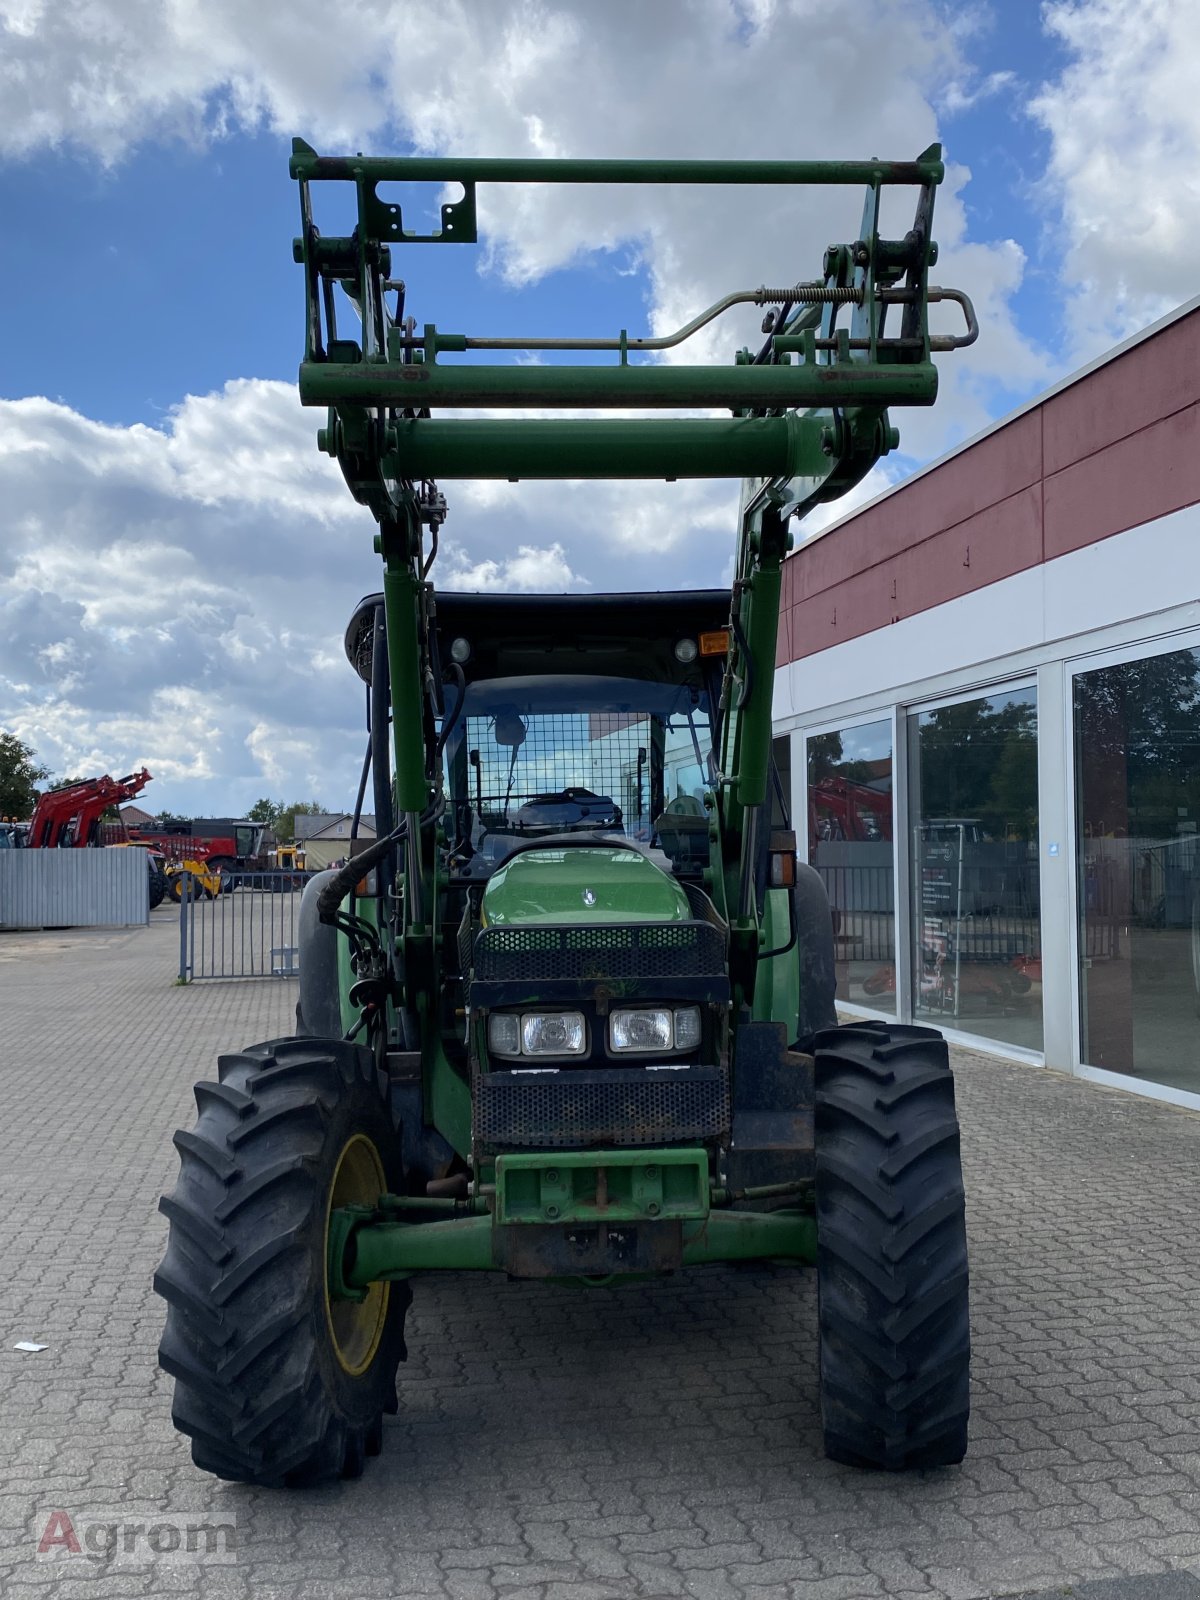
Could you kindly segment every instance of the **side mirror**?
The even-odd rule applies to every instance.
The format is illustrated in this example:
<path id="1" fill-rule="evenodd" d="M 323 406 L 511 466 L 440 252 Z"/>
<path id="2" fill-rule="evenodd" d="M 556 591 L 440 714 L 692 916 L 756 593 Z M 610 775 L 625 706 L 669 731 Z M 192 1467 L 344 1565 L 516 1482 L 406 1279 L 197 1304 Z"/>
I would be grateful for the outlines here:
<path id="1" fill-rule="evenodd" d="M 493 718 L 493 736 L 497 744 L 509 748 L 519 748 L 525 741 L 527 734 L 527 725 L 515 708 L 502 708 L 496 712 Z"/>

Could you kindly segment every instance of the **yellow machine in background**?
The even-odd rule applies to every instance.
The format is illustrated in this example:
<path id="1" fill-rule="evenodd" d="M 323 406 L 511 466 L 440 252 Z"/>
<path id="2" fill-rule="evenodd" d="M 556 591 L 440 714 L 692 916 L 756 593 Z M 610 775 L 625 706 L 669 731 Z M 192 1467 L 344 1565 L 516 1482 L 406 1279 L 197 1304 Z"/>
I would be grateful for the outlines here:
<path id="1" fill-rule="evenodd" d="M 185 875 L 190 874 L 192 879 L 191 897 L 197 900 L 201 895 L 212 900 L 222 892 L 223 884 L 222 874 L 194 858 L 185 858 L 181 860 L 169 862 L 166 867 L 167 891 L 171 898 L 178 903 L 183 899 Z"/>

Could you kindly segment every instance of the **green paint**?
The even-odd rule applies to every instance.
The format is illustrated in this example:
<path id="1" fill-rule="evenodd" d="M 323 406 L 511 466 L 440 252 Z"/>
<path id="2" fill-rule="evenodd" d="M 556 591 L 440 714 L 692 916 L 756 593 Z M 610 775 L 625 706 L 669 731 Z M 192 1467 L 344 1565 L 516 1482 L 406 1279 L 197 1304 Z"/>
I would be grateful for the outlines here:
<path id="1" fill-rule="evenodd" d="M 778 418 L 522 419 L 399 420 L 388 433 L 388 461 L 418 477 L 496 479 L 561 477 L 639 479 L 824 475 L 829 464 L 820 447 L 822 429 L 832 414 L 801 418 L 793 413 Z"/>
<path id="2" fill-rule="evenodd" d="M 690 1266 L 734 1260 L 788 1259 L 810 1264 L 816 1260 L 817 1234 L 816 1218 L 805 1212 L 780 1210 L 767 1213 L 723 1211 L 712 1211 L 705 1222 L 684 1224 L 684 1266 Z"/>
<path id="3" fill-rule="evenodd" d="M 440 1041 L 433 1032 L 432 1025 L 427 1025 L 427 1037 L 433 1036 L 430 1051 L 431 1059 L 423 1076 L 426 1121 L 437 1129 L 464 1161 L 470 1157 L 472 1109 L 469 1085 L 448 1059 Z"/>
<path id="4" fill-rule="evenodd" d="M 708 1155 L 703 1149 L 665 1149 L 646 1152 L 632 1151 L 525 1153 L 500 1155 L 496 1161 L 496 1219 L 499 1224 L 559 1222 L 594 1223 L 704 1218 L 709 1210 Z"/>
<path id="5" fill-rule="evenodd" d="M 353 1232 L 353 1266 L 342 1275 L 339 1262 L 331 1273 L 331 1282 L 343 1284 L 347 1298 L 374 1282 L 434 1270 L 475 1271 L 500 1270 L 494 1256 L 493 1219 L 486 1216 L 471 1216 L 427 1223 L 363 1222 L 356 1212 L 348 1219 Z M 816 1260 L 816 1219 L 807 1212 L 779 1210 L 767 1213 L 715 1210 L 703 1218 L 683 1222 L 683 1266 L 691 1266 L 734 1260 L 791 1260 L 808 1264 Z M 348 1230 L 338 1218 L 338 1226 L 330 1232 L 341 1242 Z"/>
<path id="6" fill-rule="evenodd" d="M 788 1039 L 795 1039 L 799 1013 L 800 967 L 797 948 L 795 944 L 781 955 L 759 961 L 752 1011 L 754 1021 L 783 1021 L 789 1030 Z M 791 890 L 780 889 L 767 891 L 762 922 L 762 950 L 779 949 L 788 943 L 790 923 L 788 903 Z"/>
<path id="7" fill-rule="evenodd" d="M 381 1279 L 403 1277 L 415 1272 L 433 1270 L 496 1270 L 493 1255 L 493 1225 L 491 1217 L 480 1216 L 425 1223 L 379 1222 L 359 1227 L 354 1234 L 354 1265 L 344 1276 L 349 1288 L 360 1289 Z"/>
<path id="8" fill-rule="evenodd" d="M 447 182 L 655 184 L 810 185 L 938 184 L 944 176 L 940 145 L 932 145 L 914 161 L 669 160 L 424 157 L 321 157 L 304 140 L 296 138 L 289 167 L 292 178 L 309 181 L 365 179 L 370 182 Z"/>
<path id="9" fill-rule="evenodd" d="M 489 926 L 562 924 L 676 922 L 689 920 L 691 915 L 686 896 L 677 882 L 641 853 L 631 849 L 605 849 L 580 846 L 557 850 L 524 850 L 491 876 L 483 897 L 483 920 Z"/>
<path id="10" fill-rule="evenodd" d="M 404 407 L 649 407 L 654 408 L 827 407 L 833 405 L 932 405 L 937 393 L 937 369 L 932 363 L 880 365 L 704 366 L 653 364 L 599 366 L 519 364 L 470 365 L 422 363 L 406 366 L 360 361 L 303 364 L 298 380 L 302 404 Z M 588 458 L 563 453 L 561 458 L 548 452 L 540 477 L 583 476 Z M 467 477 L 474 466 L 460 443 L 458 456 L 446 462 L 442 476 Z M 774 451 L 787 450 L 788 429 L 754 431 L 757 437 L 774 440 Z M 421 438 L 421 423 L 389 431 L 391 439 Z M 542 438 L 572 440 L 551 423 Z M 498 448 L 503 446 L 505 422 L 492 423 Z M 718 458 L 709 476 L 725 476 L 727 463 Z M 614 477 L 611 455 L 599 476 Z M 742 431 L 731 426 L 723 436 L 732 440 Z M 520 418 L 515 425 L 523 435 L 527 424 Z"/>
<path id="11" fill-rule="evenodd" d="M 384 533 L 384 592 L 393 713 L 393 737 L 395 760 L 395 804 L 398 813 L 420 813 L 425 809 L 429 794 L 426 778 L 423 735 L 424 719 L 424 689 L 417 624 L 418 579 L 413 571 L 410 554 L 403 546 L 404 530 L 395 524 Z"/>

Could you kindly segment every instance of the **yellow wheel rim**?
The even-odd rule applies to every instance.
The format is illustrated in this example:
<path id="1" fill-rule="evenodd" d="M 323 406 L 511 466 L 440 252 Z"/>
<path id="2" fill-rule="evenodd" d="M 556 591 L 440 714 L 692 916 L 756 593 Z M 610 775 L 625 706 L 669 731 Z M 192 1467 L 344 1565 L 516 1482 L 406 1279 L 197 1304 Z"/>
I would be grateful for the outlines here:
<path id="1" fill-rule="evenodd" d="M 363 1134 L 354 1134 L 342 1148 L 334 1172 L 326 1213 L 324 1261 L 326 1319 L 333 1348 L 340 1366 L 349 1376 L 359 1376 L 367 1370 L 379 1349 L 386 1320 L 391 1285 L 385 1282 L 370 1285 L 362 1301 L 332 1300 L 328 1280 L 329 1221 L 332 1210 L 349 1205 L 375 1206 L 387 1187 L 382 1161 L 373 1142 Z"/>

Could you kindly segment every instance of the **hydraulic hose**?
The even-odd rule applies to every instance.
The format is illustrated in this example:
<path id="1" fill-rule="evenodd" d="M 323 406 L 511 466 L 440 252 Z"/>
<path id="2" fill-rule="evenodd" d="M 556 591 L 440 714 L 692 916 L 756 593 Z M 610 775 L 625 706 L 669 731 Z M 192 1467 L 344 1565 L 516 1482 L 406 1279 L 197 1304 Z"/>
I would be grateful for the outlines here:
<path id="1" fill-rule="evenodd" d="M 406 818 L 393 830 L 347 862 L 324 886 L 320 892 L 317 903 L 319 919 L 325 923 L 332 922 L 338 914 L 340 906 L 360 879 L 388 857 L 396 845 L 406 839 L 408 832 L 408 822 Z M 422 828 L 434 821 L 442 814 L 445 804 L 444 796 L 439 796 L 438 800 L 417 819 Z"/>

